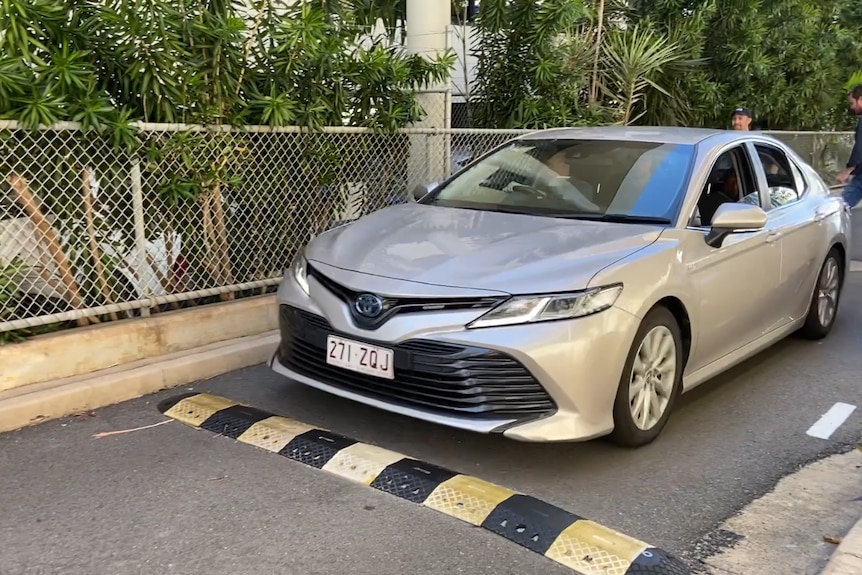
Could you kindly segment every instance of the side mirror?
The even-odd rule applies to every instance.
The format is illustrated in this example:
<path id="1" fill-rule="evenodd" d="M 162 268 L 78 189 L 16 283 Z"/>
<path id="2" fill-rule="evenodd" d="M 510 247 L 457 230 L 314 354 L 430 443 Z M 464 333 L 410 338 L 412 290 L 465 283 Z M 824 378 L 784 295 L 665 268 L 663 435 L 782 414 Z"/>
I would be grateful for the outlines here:
<path id="1" fill-rule="evenodd" d="M 724 239 L 731 234 L 746 231 L 755 231 L 763 229 L 767 221 L 767 214 L 761 207 L 747 204 L 735 203 L 724 203 L 718 207 L 713 216 L 710 230 L 706 237 L 706 243 L 710 246 L 716 248 L 720 247 Z"/>
<path id="2" fill-rule="evenodd" d="M 409 200 L 414 202 L 419 200 L 423 197 L 432 192 L 437 188 L 439 184 L 435 182 L 427 184 L 420 184 L 415 187 L 410 193 Z"/>

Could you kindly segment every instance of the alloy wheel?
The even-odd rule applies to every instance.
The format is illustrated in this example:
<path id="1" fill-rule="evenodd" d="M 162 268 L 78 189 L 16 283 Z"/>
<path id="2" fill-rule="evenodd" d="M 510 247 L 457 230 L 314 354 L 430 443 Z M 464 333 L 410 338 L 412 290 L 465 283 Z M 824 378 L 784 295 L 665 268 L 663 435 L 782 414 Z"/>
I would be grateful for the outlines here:
<path id="1" fill-rule="evenodd" d="M 818 285 L 817 310 L 818 320 L 823 327 L 828 326 L 834 318 L 837 306 L 837 301 L 840 279 L 840 275 L 837 262 L 832 256 L 826 262 L 821 272 Z"/>
<path id="2" fill-rule="evenodd" d="M 633 421 L 638 428 L 644 431 L 648 431 L 658 424 L 665 412 L 672 396 L 677 366 L 677 352 L 673 334 L 667 327 L 660 325 L 651 329 L 642 340 L 633 363 L 629 387 L 629 405 Z"/>

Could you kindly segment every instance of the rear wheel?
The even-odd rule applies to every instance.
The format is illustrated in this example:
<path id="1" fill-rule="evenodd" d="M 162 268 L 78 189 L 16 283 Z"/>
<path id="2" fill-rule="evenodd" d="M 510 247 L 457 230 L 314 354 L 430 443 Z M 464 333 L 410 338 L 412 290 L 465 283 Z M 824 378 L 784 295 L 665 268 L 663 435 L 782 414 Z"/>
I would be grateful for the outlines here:
<path id="1" fill-rule="evenodd" d="M 815 285 L 806 320 L 799 334 L 808 339 L 821 339 L 826 337 L 833 327 L 837 314 L 843 280 L 843 271 L 838 249 L 832 248 L 823 263 Z"/>
<path id="2" fill-rule="evenodd" d="M 665 307 L 656 307 L 648 313 L 642 322 L 628 355 L 618 389 L 613 412 L 615 427 L 610 436 L 611 441 L 626 447 L 638 447 L 652 442 L 660 433 L 666 424 L 680 390 L 684 360 L 681 330 L 673 314 Z"/>

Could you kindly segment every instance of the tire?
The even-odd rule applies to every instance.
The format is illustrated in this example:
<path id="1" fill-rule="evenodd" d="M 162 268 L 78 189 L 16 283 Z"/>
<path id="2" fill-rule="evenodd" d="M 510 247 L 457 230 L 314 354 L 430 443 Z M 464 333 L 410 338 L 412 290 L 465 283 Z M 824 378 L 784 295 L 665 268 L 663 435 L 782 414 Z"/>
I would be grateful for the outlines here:
<path id="1" fill-rule="evenodd" d="M 684 361 L 681 329 L 674 315 L 666 308 L 661 306 L 652 309 L 644 318 L 638 330 L 626 361 L 618 388 L 613 410 L 614 428 L 608 439 L 620 446 L 635 448 L 648 444 L 655 440 L 666 425 L 677 399 L 680 394 Z M 663 410 L 658 420 L 639 425 L 635 415 L 638 411 L 632 404 L 636 398 L 632 398 L 630 388 L 635 365 L 643 344 L 648 343 L 656 336 L 672 343 L 673 356 L 670 358 L 670 349 L 665 355 L 667 364 L 659 379 L 651 379 L 652 383 L 647 383 L 647 389 L 656 394 L 659 401 L 664 400 Z M 658 374 L 662 371 L 648 366 L 647 375 Z"/>
<path id="2" fill-rule="evenodd" d="M 813 291 L 806 320 L 799 332 L 802 337 L 814 340 L 823 339 L 831 332 L 836 318 L 844 279 L 844 271 L 838 251 L 834 246 L 827 255 L 820 269 Z M 822 309 L 821 304 L 831 307 L 829 312 L 821 314 Z"/>

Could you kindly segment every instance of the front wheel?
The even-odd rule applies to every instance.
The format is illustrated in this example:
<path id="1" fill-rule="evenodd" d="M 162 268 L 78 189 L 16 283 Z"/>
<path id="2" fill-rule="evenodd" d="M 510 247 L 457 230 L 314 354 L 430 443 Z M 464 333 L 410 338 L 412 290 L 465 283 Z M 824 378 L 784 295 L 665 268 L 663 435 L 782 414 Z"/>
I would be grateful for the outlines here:
<path id="1" fill-rule="evenodd" d="M 800 331 L 800 335 L 809 339 L 821 339 L 826 337 L 833 327 L 837 314 L 843 280 L 843 272 L 838 252 L 834 247 L 828 254 L 822 266 L 816 282 L 805 323 Z"/>
<path id="2" fill-rule="evenodd" d="M 609 438 L 614 442 L 625 447 L 640 447 L 653 441 L 665 426 L 681 387 L 684 353 L 680 327 L 672 313 L 664 307 L 656 307 L 648 313 L 641 324 L 628 355 L 618 389 L 613 412 L 615 427 Z"/>

